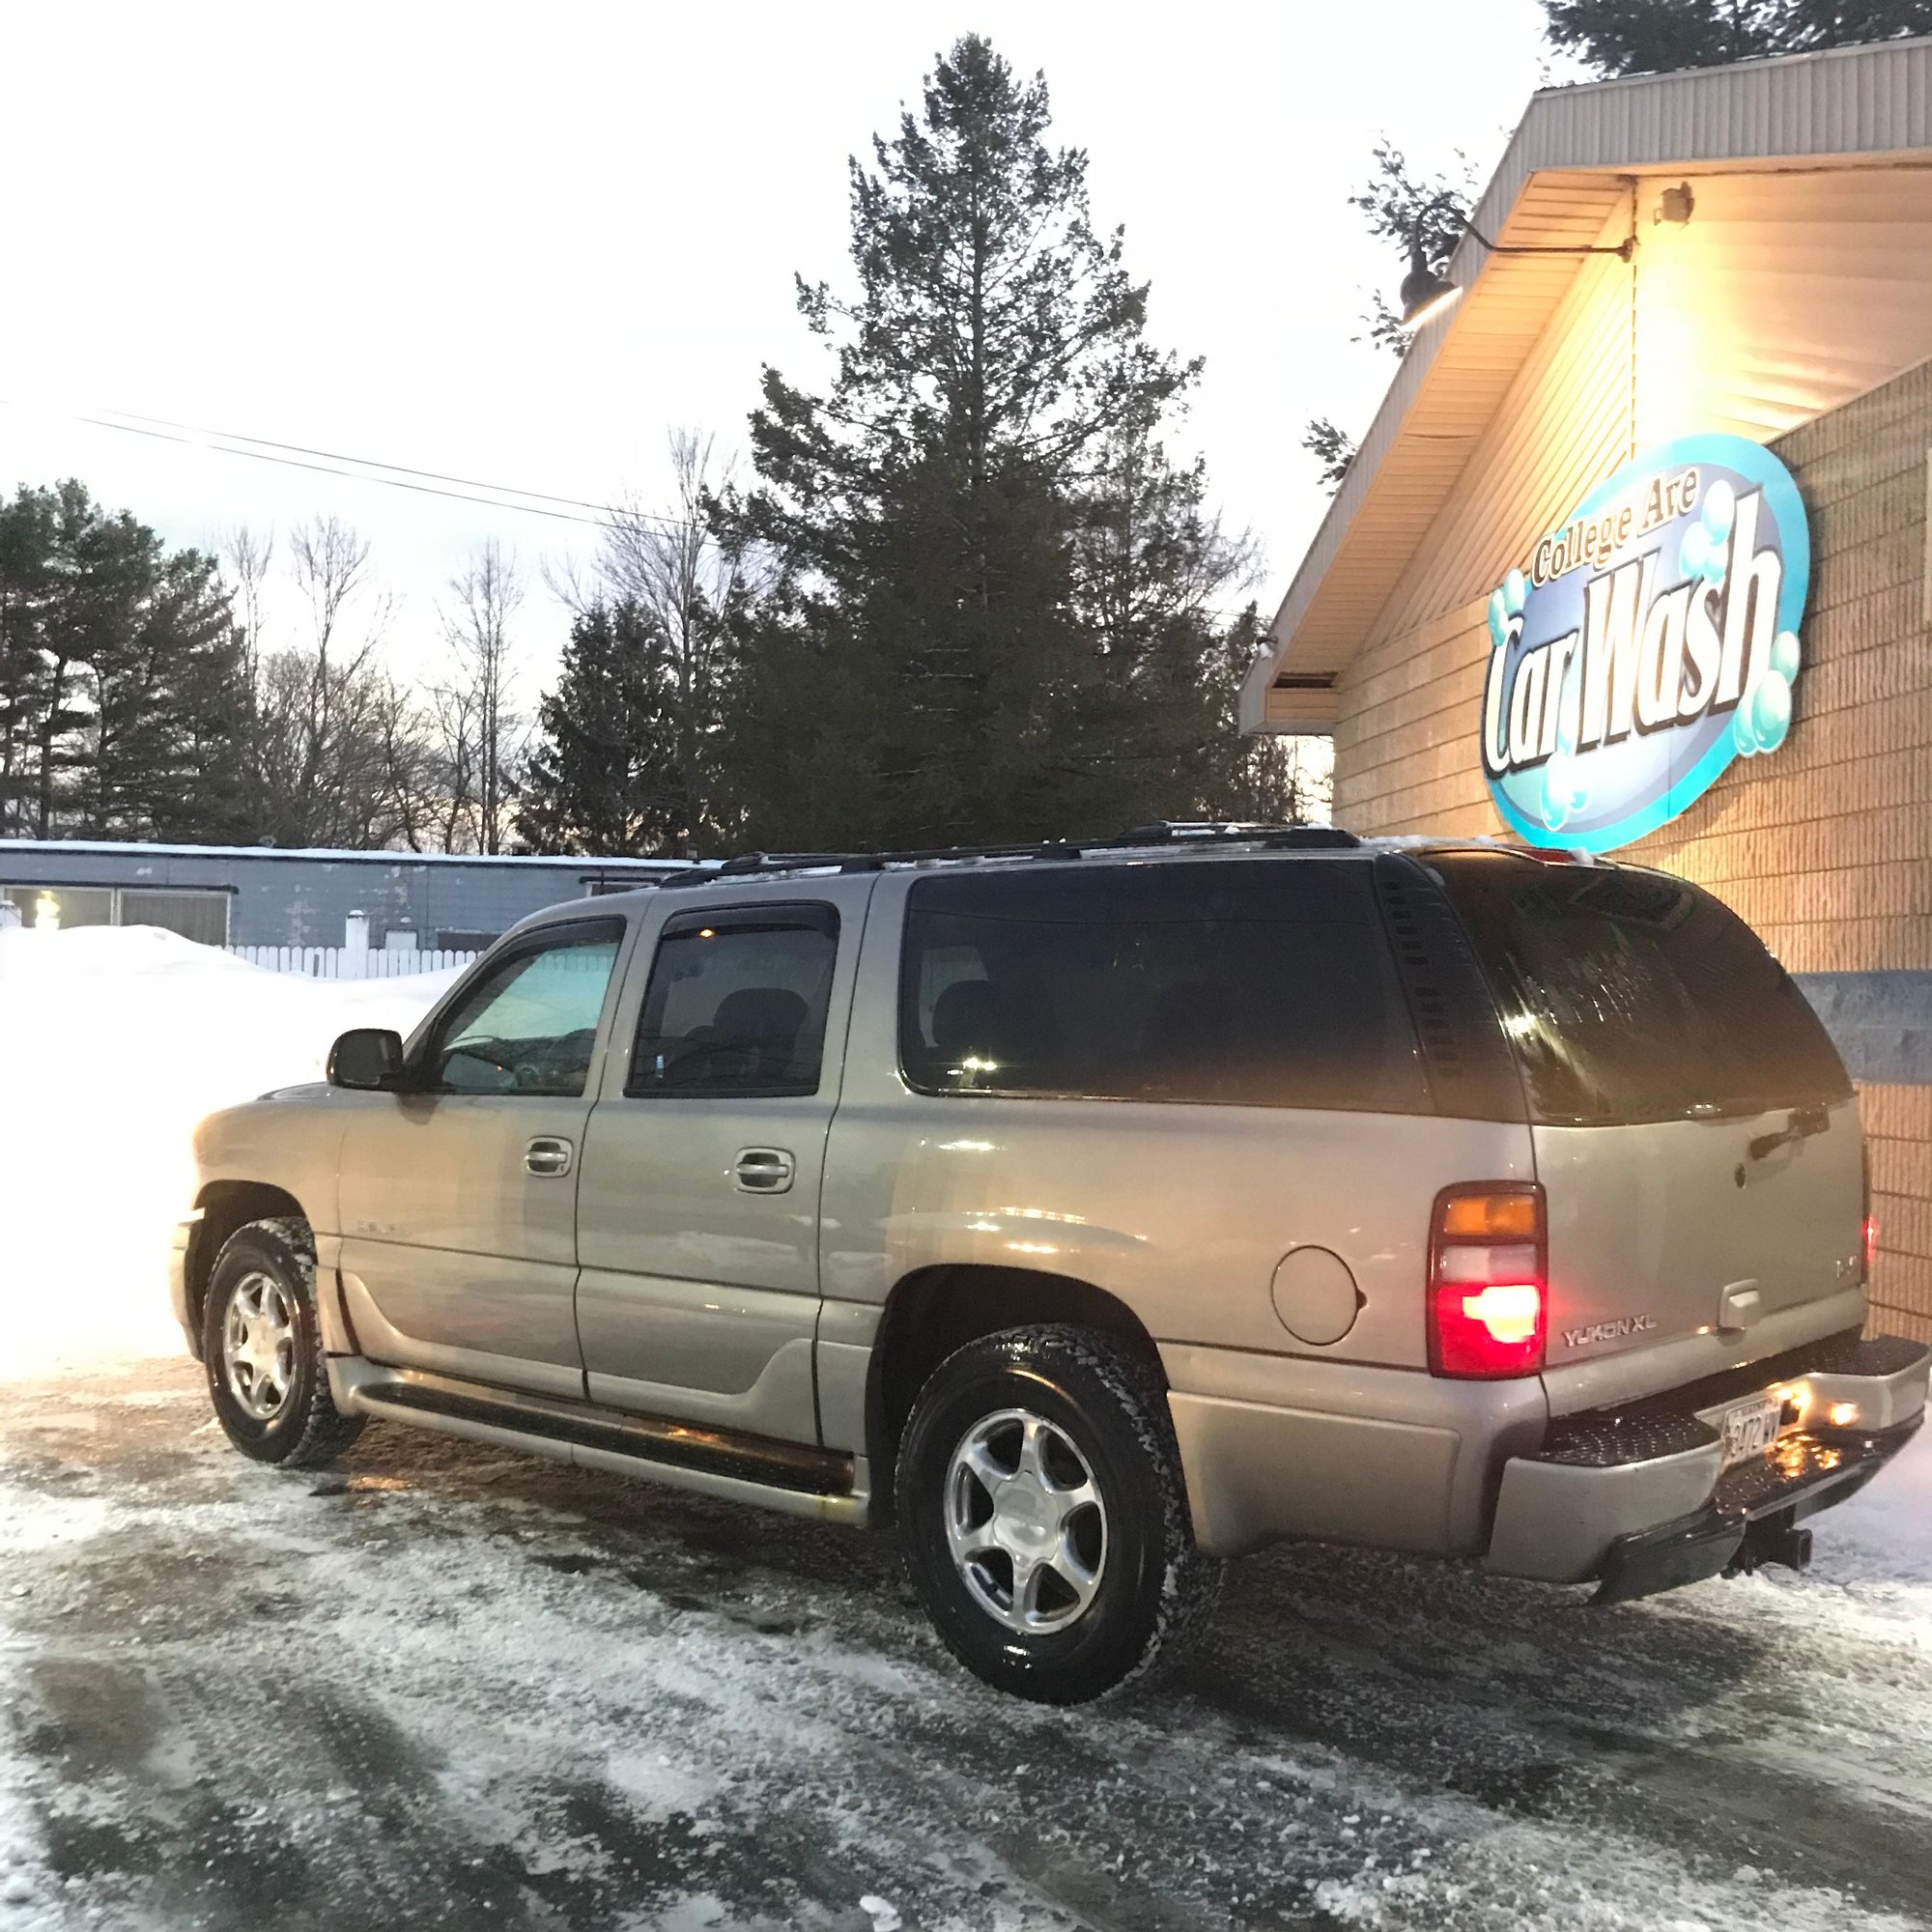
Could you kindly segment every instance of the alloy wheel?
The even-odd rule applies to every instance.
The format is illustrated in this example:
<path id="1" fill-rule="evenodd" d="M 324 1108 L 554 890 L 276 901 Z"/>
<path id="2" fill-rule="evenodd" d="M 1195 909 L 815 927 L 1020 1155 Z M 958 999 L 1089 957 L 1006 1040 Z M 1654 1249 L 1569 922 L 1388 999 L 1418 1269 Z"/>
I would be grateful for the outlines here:
<path id="1" fill-rule="evenodd" d="M 286 1405 L 294 1379 L 297 1333 L 294 1302 L 287 1289 L 270 1273 L 257 1270 L 243 1276 L 231 1294 L 223 1326 L 222 1345 L 223 1369 L 230 1392 L 247 1415 L 259 1422 L 271 1422 Z"/>
<path id="2" fill-rule="evenodd" d="M 1035 1635 L 1065 1629 L 1086 1613 L 1098 1590 L 1107 1556 L 1107 1526 L 1105 1503 L 1086 1458 L 1064 1428 L 1026 1408 L 1008 1408 L 983 1417 L 964 1434 L 950 1461 L 944 1493 L 947 1540 L 957 1573 L 975 1602 L 993 1619 L 1017 1634 Z"/>

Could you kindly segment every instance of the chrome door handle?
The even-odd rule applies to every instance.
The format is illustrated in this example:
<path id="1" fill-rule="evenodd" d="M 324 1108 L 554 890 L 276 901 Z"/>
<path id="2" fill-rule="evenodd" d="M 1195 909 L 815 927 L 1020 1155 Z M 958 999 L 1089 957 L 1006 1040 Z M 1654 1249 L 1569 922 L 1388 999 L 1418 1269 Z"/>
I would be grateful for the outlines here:
<path id="1" fill-rule="evenodd" d="M 739 1151 L 733 1168 L 734 1185 L 741 1191 L 765 1194 L 782 1193 L 789 1190 L 795 1178 L 795 1160 L 789 1152 L 781 1149 L 750 1148 Z"/>
<path id="2" fill-rule="evenodd" d="M 542 1136 L 531 1139 L 526 1150 L 525 1162 L 527 1171 L 533 1175 L 552 1177 L 565 1176 L 571 1171 L 574 1152 L 572 1142 L 559 1137 Z"/>

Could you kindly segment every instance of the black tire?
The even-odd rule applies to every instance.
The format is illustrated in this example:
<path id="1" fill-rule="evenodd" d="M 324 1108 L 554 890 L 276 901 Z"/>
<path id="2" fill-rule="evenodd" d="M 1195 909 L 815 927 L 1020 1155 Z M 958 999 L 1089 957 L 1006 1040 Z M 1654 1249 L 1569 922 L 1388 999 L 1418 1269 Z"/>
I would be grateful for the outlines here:
<path id="1" fill-rule="evenodd" d="M 1219 1594 L 1223 1566 L 1195 1547 L 1164 1384 L 1144 1352 L 1111 1336 L 1057 1324 L 1009 1330 L 972 1342 L 943 1362 L 921 1390 L 903 1436 L 896 1465 L 896 1515 L 909 1570 L 940 1635 L 960 1662 L 993 1687 L 1043 1704 L 1086 1702 L 1173 1663 L 1210 1613 Z M 1039 1420 L 1040 1455 L 1062 1465 L 1047 1477 L 1048 1496 L 1096 1492 L 1100 1527 L 1077 1511 L 1052 1534 L 1080 1544 L 1073 1553 L 1093 1592 L 1081 1608 L 1079 1591 L 1055 1573 L 1036 1586 L 1046 1615 L 1064 1618 L 1059 1627 L 1026 1632 L 1002 1619 L 1023 1614 L 1009 1553 L 955 1562 L 948 1522 L 985 1505 L 984 1533 L 993 1535 L 993 1489 L 953 1463 L 982 1432 L 995 1469 L 1019 1461 L 1019 1445 L 1028 1424 L 996 1419 L 1014 1409 Z M 1014 1504 L 1022 1537 L 1031 1534 L 1023 1496 Z"/>
<path id="2" fill-rule="evenodd" d="M 301 1219 L 282 1218 L 249 1222 L 228 1238 L 212 1270 L 203 1312 L 202 1352 L 214 1412 L 233 1445 L 257 1461 L 300 1469 L 332 1462 L 359 1436 L 365 1419 L 341 1415 L 334 1406 L 327 1381 L 314 1291 L 315 1262 L 311 1233 Z M 242 1331 L 248 1331 L 247 1310 L 269 1303 L 275 1319 L 263 1329 L 286 1326 L 287 1340 L 251 1407 L 246 1391 L 256 1387 L 254 1368 L 232 1369 L 226 1348 L 231 1311 L 241 1298 Z"/>

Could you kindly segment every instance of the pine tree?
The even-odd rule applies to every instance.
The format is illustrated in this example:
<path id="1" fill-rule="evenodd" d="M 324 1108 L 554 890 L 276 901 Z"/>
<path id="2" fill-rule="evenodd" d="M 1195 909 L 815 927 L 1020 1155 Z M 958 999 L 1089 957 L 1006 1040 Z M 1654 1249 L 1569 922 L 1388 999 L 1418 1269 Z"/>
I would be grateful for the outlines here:
<path id="1" fill-rule="evenodd" d="M 242 648 L 213 562 L 189 550 L 170 554 L 155 532 L 127 513 L 104 513 L 78 481 L 21 490 L 0 509 L 0 826 L 17 835 L 164 836 L 188 839 L 232 838 L 239 822 L 240 748 L 249 704 Z"/>
<path id="2" fill-rule="evenodd" d="M 626 857 L 673 845 L 685 819 L 684 797 L 668 714 L 668 663 L 665 635 L 635 603 L 593 604 L 578 615 L 565 647 L 558 681 L 538 705 L 539 745 L 528 759 L 518 810 L 518 834 L 534 851 Z"/>
<path id="3" fill-rule="evenodd" d="M 1751 58 L 1813 51 L 1932 32 L 1932 0 L 1544 0 L 1549 42 L 1558 49 L 1574 53 L 1602 74 L 1615 76 L 1720 65 Z"/>
<path id="4" fill-rule="evenodd" d="M 242 648 L 213 559 L 188 550 L 165 557 L 151 532 L 119 519 L 115 534 L 123 552 L 110 578 L 119 593 L 91 653 L 88 683 L 94 716 L 76 763 L 78 824 L 89 836 L 220 842 L 239 838 L 246 827 L 244 778 L 239 752 L 246 737 L 248 700 Z"/>
<path id="5" fill-rule="evenodd" d="M 874 141 L 872 167 L 851 164 L 853 298 L 800 282 L 800 313 L 838 353 L 830 391 L 814 396 L 767 367 L 751 442 L 760 488 L 716 506 L 724 539 L 777 559 L 771 588 L 737 604 L 734 696 L 724 735 L 725 770 L 754 843 L 798 847 L 999 840 L 1118 831 L 1124 815 L 1175 814 L 1201 790 L 1200 749 L 1217 703 L 1202 683 L 1216 617 L 1192 587 L 1218 567 L 1199 472 L 1169 469 L 1159 436 L 1198 370 L 1146 341 L 1147 288 L 1126 273 L 1121 233 L 1096 234 L 1089 212 L 1084 153 L 1048 147 L 1049 100 L 1043 78 L 1023 84 L 984 40 L 968 36 L 941 59 L 893 139 Z"/>

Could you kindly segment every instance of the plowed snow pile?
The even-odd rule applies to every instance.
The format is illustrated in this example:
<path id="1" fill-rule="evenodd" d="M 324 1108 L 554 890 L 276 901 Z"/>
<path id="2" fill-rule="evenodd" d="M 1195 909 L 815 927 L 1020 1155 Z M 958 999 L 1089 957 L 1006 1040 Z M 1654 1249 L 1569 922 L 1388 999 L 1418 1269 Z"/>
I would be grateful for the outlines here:
<path id="1" fill-rule="evenodd" d="M 273 1088 L 320 1078 L 329 1042 L 350 1025 L 388 1025 L 406 1033 L 451 980 L 451 973 L 384 980 L 320 981 L 271 973 L 154 927 L 0 930 L 0 1376 L 35 1373 L 52 1363 L 178 1351 L 182 1340 L 169 1315 L 164 1273 L 172 1225 L 192 1202 L 191 1133 L 204 1114 Z"/>

